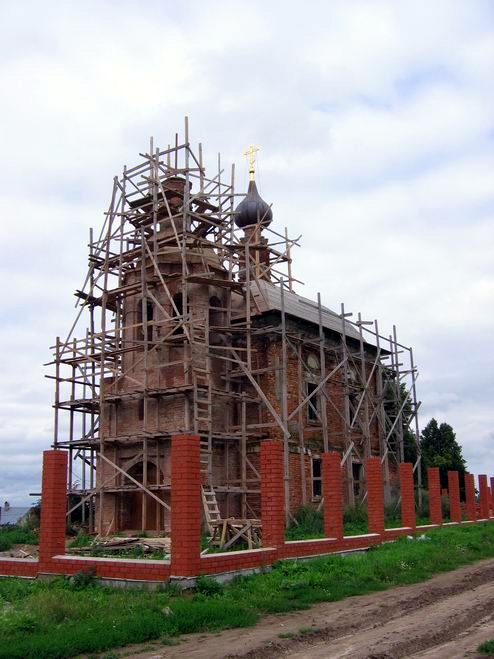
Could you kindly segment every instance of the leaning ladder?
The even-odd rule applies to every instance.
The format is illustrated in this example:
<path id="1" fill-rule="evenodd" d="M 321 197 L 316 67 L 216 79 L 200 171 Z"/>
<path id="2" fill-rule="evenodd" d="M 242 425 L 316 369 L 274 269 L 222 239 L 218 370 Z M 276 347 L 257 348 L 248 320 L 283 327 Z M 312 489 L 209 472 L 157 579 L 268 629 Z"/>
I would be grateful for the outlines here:
<path id="1" fill-rule="evenodd" d="M 201 486 L 203 506 L 205 515 L 206 522 L 210 536 L 212 537 L 215 533 L 217 526 L 221 521 L 221 517 L 217 501 L 216 494 L 213 488 L 207 489 L 203 486 Z"/>

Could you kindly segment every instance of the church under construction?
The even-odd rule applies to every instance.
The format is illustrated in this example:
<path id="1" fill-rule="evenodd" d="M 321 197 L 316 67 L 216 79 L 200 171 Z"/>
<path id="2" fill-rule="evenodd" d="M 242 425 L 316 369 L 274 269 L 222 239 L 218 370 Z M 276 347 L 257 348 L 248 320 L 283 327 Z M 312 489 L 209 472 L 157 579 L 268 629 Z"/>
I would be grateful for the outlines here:
<path id="1" fill-rule="evenodd" d="M 235 190 L 235 167 L 225 169 L 218 155 L 216 171 L 207 175 L 201 145 L 193 149 L 186 119 L 184 136 L 162 150 L 152 142 L 140 161 L 114 178 L 110 202 L 102 229 L 89 235 L 89 268 L 83 286 L 77 292 L 78 314 L 68 334 L 57 339 L 53 351 L 55 394 L 54 448 L 68 449 L 70 507 L 80 510 L 91 531 L 103 534 L 143 531 L 163 533 L 169 531 L 171 498 L 171 437 L 185 432 L 200 435 L 203 500 L 208 527 L 217 519 L 258 519 L 260 514 L 260 444 L 266 439 L 278 439 L 284 446 L 285 509 L 287 521 L 304 505 L 321 506 L 321 452 L 335 449 L 341 454 L 346 504 L 366 499 L 365 457 L 381 456 L 387 499 L 394 499 L 398 464 L 404 460 L 407 441 L 418 442 L 417 371 L 411 348 L 398 342 L 395 327 L 390 335 L 381 335 L 377 322 L 348 314 L 343 305 L 334 311 L 295 292 L 298 283 L 293 274 L 293 252 L 300 238 L 290 239 L 274 209 L 260 197 L 255 180 L 255 148 L 248 150 L 250 179 Z M 420 455 L 414 466 L 420 484 Z"/>

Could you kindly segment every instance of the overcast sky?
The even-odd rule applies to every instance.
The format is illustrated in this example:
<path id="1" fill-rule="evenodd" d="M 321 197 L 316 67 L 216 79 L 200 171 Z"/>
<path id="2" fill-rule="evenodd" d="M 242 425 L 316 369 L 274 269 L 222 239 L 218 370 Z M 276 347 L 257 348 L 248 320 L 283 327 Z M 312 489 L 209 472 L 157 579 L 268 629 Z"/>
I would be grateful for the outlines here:
<path id="1" fill-rule="evenodd" d="M 275 230 L 287 226 L 291 235 L 303 234 L 302 247 L 294 253 L 294 274 L 306 284 L 297 291 L 312 298 L 320 290 L 324 304 L 338 310 L 340 302 L 369 319 L 378 318 L 385 333 L 396 323 L 401 341 L 412 346 L 420 370 L 421 428 L 433 416 L 454 426 L 472 472 L 494 474 L 494 265 L 494 86 L 494 3 L 489 0 L 326 0 L 319 2 L 112 1 L 84 2 L 3 2 L 0 11 L 1 156 L 0 197 L 2 250 L 1 337 L 3 353 L 0 384 L 0 501 L 27 504 L 29 492 L 39 491 L 41 451 L 52 442 L 52 382 L 43 378 L 54 337 L 66 333 L 74 317 L 74 293 L 85 277 L 88 229 L 101 226 L 114 175 L 137 162 L 152 136 L 163 148 L 183 126 L 183 115 L 189 115 L 192 141 L 201 141 L 210 159 L 220 150 L 224 163 L 238 162 L 239 186 L 248 184 L 242 154 L 249 142 L 260 144 L 259 185 L 262 196 L 273 205 Z"/>

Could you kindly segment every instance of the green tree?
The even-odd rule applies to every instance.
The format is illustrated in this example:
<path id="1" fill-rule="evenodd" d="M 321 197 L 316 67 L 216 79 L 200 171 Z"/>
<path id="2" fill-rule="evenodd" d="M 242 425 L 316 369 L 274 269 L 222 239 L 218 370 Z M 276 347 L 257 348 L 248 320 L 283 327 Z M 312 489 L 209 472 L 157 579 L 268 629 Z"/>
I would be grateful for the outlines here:
<path id="1" fill-rule="evenodd" d="M 441 484 L 441 488 L 447 488 L 447 472 L 450 470 L 458 471 L 460 475 L 461 483 L 463 483 L 466 470 L 466 462 L 462 454 L 462 449 L 456 438 L 456 434 L 448 423 L 442 423 L 439 425 L 436 419 L 432 418 L 421 433 L 420 443 L 423 467 L 425 471 L 429 467 L 439 467 Z"/>

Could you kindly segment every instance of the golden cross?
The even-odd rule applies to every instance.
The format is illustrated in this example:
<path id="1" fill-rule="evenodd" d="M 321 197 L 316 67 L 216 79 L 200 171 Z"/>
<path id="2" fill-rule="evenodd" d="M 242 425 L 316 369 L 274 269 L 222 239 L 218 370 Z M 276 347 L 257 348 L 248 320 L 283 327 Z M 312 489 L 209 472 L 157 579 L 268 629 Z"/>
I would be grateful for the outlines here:
<path id="1" fill-rule="evenodd" d="M 249 168 L 249 180 L 254 181 L 255 167 L 254 168 L 256 158 L 256 154 L 260 149 L 260 147 L 251 144 L 247 150 L 244 153 L 248 160 Z"/>

